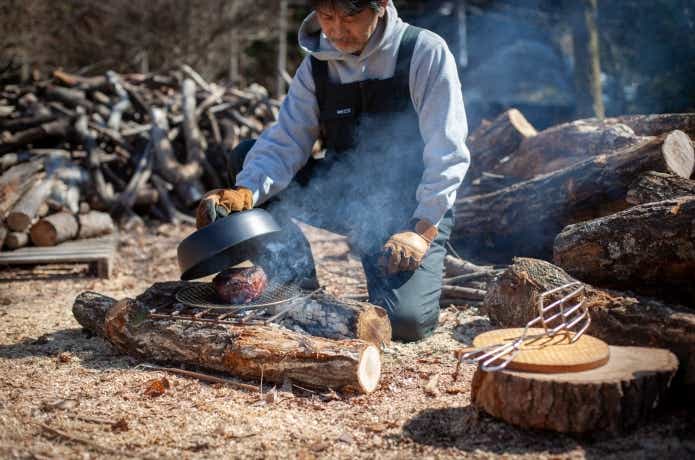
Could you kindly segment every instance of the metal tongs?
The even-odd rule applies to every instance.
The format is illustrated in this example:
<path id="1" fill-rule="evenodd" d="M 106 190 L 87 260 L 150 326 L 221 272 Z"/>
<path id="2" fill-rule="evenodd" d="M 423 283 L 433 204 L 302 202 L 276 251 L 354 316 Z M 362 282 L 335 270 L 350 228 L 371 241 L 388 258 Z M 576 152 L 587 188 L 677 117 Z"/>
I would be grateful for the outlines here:
<path id="1" fill-rule="evenodd" d="M 459 363 L 480 364 L 481 369 L 488 372 L 503 370 L 518 354 L 525 343 L 548 337 L 553 337 L 559 333 L 573 333 L 570 339 L 570 343 L 574 343 L 580 338 L 590 325 L 591 321 L 588 309 L 585 304 L 585 288 L 582 282 L 572 282 L 545 292 L 539 296 L 538 305 L 539 316 L 528 322 L 520 336 L 507 343 L 495 344 L 477 348 L 462 354 L 459 358 Z M 529 328 L 541 324 L 545 332 L 538 334 L 529 334 Z M 545 305 L 546 299 L 550 296 L 555 296 L 562 295 L 559 299 L 552 301 L 549 305 Z"/>

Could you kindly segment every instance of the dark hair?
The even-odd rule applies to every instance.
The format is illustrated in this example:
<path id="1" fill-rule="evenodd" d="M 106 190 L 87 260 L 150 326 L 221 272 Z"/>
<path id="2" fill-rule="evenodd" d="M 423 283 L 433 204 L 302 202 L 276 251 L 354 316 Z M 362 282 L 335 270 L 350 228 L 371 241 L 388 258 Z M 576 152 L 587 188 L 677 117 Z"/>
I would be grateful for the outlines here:
<path id="1" fill-rule="evenodd" d="M 325 6 L 343 11 L 348 15 L 353 15 L 358 14 L 366 8 L 369 8 L 375 11 L 378 11 L 380 7 L 380 2 L 377 0 L 310 0 L 309 2 L 312 8 L 316 9 L 320 7 L 325 7 Z"/>

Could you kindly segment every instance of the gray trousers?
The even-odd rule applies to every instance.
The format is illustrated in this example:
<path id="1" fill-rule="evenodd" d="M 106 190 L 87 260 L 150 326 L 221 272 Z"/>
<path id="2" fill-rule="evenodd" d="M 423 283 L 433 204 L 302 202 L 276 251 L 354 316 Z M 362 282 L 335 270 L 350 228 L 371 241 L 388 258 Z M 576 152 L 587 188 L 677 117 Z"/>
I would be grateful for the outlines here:
<path id="1" fill-rule="evenodd" d="M 394 340 L 409 341 L 419 340 L 431 334 L 437 325 L 439 316 L 439 300 L 441 292 L 443 267 L 446 250 L 444 246 L 450 235 L 453 224 L 452 212 L 448 212 L 440 223 L 438 236 L 432 243 L 419 268 L 413 272 L 402 272 L 389 276 L 383 274 L 378 265 L 379 252 L 367 251 L 361 255 L 361 261 L 366 275 L 370 302 L 384 308 L 388 313 L 392 327 Z M 293 184 L 301 190 L 301 199 L 293 199 L 293 193 L 282 192 L 272 199 L 260 206 L 271 212 L 283 229 L 281 233 L 270 240 L 266 246 L 273 247 L 273 240 L 283 243 L 273 257 L 266 266 L 276 267 L 287 261 L 293 261 L 291 275 L 271 273 L 271 276 L 283 276 L 296 280 L 309 281 L 316 280 L 315 267 L 308 241 L 299 228 L 290 218 L 299 216 L 300 221 L 341 234 L 349 234 L 347 226 L 333 215 L 326 217 L 330 210 L 327 206 L 325 212 L 313 208 L 309 213 L 301 212 L 302 203 L 326 202 L 322 187 L 304 187 Z M 234 178 L 241 169 L 245 157 L 255 141 L 244 141 L 224 156 L 227 186 L 234 186 Z M 391 231 L 379 236 L 373 247 L 380 248 L 390 236 Z M 394 232 L 403 229 L 408 222 L 404 221 Z"/>

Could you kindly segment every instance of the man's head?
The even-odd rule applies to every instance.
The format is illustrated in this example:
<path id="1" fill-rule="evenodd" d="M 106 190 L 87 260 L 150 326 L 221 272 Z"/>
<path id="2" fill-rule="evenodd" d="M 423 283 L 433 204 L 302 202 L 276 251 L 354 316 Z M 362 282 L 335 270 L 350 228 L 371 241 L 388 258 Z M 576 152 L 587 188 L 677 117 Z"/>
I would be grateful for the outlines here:
<path id="1" fill-rule="evenodd" d="M 315 11 L 322 30 L 332 44 L 341 51 L 347 53 L 357 53 L 363 50 L 377 26 L 379 20 L 385 13 L 388 0 L 311 0 L 310 2 Z"/>

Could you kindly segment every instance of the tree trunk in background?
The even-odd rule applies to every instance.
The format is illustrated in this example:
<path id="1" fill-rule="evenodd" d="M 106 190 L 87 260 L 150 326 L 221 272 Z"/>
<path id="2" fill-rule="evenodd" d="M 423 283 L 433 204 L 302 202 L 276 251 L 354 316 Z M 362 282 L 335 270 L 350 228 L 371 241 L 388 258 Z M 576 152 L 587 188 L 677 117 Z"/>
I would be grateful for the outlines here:
<path id="1" fill-rule="evenodd" d="M 285 93 L 285 82 L 283 76 L 283 72 L 286 72 L 287 64 L 287 36 L 288 14 L 288 0 L 280 0 L 279 24 L 278 31 L 279 36 L 278 51 L 277 77 L 276 96 L 279 99 L 283 97 Z"/>
<path id="2" fill-rule="evenodd" d="M 597 18 L 597 0 L 581 0 L 572 3 L 572 20 L 573 46 L 575 65 L 575 82 L 577 106 L 576 111 L 576 117 L 580 118 L 593 116 L 603 119 L 605 114 L 602 98 L 600 60 L 598 33 L 596 18 Z"/>

